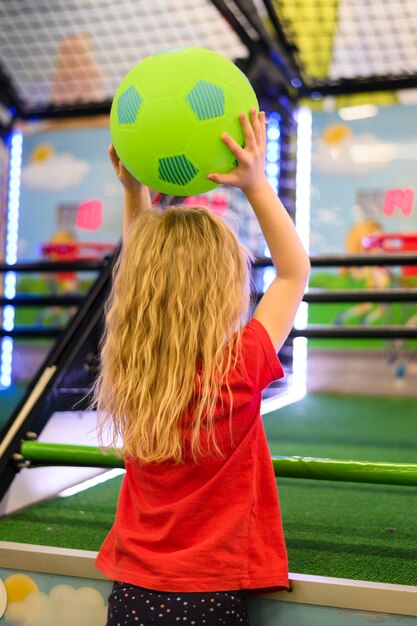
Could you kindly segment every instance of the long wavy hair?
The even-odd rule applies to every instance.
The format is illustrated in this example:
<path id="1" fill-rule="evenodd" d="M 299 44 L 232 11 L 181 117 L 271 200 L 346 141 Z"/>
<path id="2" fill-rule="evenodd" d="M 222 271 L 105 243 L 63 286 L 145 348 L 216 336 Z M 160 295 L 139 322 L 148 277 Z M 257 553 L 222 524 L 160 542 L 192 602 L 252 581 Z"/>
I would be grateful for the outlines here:
<path id="1" fill-rule="evenodd" d="M 184 461 L 184 439 L 181 428 L 181 417 L 193 407 L 190 431 L 191 452 L 195 462 L 202 453 L 200 432 L 205 429 L 210 450 L 222 454 L 215 436 L 215 412 L 221 386 L 226 384 L 229 391 L 231 417 L 232 399 L 227 381 L 230 370 L 236 363 L 242 326 L 246 320 L 250 298 L 249 279 L 250 256 L 227 225 L 206 208 L 182 206 L 163 210 L 145 210 L 131 224 L 114 270 L 112 288 L 106 307 L 106 324 L 100 347 L 101 353 L 99 373 L 93 388 L 93 402 L 98 414 L 98 428 L 101 443 L 105 439 L 113 446 L 122 439 L 121 454 L 125 457 L 133 457 L 145 462 Z"/>

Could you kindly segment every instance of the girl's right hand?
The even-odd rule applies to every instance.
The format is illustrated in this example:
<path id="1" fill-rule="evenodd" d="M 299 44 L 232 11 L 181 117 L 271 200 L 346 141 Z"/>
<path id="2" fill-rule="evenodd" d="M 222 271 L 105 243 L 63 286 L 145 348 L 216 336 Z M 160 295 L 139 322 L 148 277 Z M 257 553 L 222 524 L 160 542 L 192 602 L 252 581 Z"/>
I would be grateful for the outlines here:
<path id="1" fill-rule="evenodd" d="M 222 140 L 236 158 L 238 165 L 227 173 L 212 173 L 206 176 L 208 179 L 218 184 L 227 184 L 241 189 L 245 193 L 253 193 L 265 185 L 266 179 L 264 171 L 265 163 L 266 141 L 266 131 L 265 114 L 263 111 L 258 114 L 254 107 L 250 112 L 250 122 L 246 114 L 242 112 L 239 116 L 244 136 L 244 147 L 241 147 L 227 132 L 221 135 Z"/>

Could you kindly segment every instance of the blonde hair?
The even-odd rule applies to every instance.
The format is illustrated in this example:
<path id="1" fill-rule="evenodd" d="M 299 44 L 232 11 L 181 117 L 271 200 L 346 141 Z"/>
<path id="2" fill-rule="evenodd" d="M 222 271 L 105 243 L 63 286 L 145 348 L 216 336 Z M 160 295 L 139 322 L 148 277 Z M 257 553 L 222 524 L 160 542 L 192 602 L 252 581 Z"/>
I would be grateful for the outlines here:
<path id="1" fill-rule="evenodd" d="M 144 462 L 184 461 L 184 448 L 181 419 L 188 409 L 192 408 L 191 451 L 194 461 L 203 453 L 200 439 L 201 429 L 206 430 L 208 447 L 221 455 L 214 428 L 215 412 L 221 386 L 226 383 L 232 401 L 227 381 L 230 370 L 236 363 L 241 327 L 246 318 L 249 302 L 249 255 L 226 224 L 205 208 L 180 206 L 164 210 L 143 211 L 131 225 L 114 271 L 112 290 L 106 306 L 106 326 L 101 345 L 101 363 L 93 394 L 99 418 L 99 433 L 102 442 L 105 429 L 110 431 L 111 445 L 115 445 L 120 435 L 123 441 L 121 452 L 124 457 L 134 457 Z"/>

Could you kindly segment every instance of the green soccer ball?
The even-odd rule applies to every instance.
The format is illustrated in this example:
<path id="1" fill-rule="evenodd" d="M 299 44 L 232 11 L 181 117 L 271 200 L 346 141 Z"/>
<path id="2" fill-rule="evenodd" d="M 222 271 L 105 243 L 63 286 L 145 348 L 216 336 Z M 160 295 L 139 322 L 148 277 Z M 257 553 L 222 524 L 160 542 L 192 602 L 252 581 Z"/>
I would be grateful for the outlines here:
<path id="1" fill-rule="evenodd" d="M 112 142 L 119 157 L 129 172 L 143 183 L 156 191 L 168 194 L 183 196 L 198 195 L 218 186 L 205 178 L 209 172 L 226 172 L 236 166 L 235 158 L 221 140 L 220 135 L 226 131 L 242 146 L 244 141 L 241 125 L 238 117 L 241 110 L 248 114 L 251 108 L 259 109 L 256 95 L 246 76 L 227 58 L 210 50 L 196 47 L 187 47 L 179 49 L 168 50 L 146 57 L 131 70 L 122 81 L 113 100 L 110 117 L 110 127 Z"/>

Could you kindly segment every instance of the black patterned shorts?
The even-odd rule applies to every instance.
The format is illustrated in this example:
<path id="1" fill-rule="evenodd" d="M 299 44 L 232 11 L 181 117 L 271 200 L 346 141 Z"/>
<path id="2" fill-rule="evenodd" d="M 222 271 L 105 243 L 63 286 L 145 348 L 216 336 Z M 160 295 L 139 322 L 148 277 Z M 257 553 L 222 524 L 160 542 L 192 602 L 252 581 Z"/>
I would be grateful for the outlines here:
<path id="1" fill-rule="evenodd" d="M 245 591 L 183 593 L 154 591 L 116 581 L 109 597 L 108 618 L 106 626 L 174 626 L 178 625 L 187 626 L 249 626 L 246 603 Z"/>

